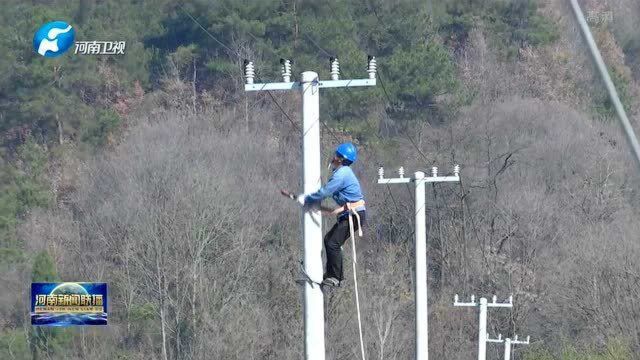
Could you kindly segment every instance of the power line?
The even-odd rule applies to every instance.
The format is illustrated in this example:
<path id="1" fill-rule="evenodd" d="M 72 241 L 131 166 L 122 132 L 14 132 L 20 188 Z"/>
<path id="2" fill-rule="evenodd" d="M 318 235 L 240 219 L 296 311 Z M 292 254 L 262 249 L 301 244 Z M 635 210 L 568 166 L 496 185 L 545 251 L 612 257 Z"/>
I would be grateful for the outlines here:
<path id="1" fill-rule="evenodd" d="M 180 5 L 178 5 L 185 14 L 203 30 L 206 34 L 223 47 L 233 54 L 240 60 L 242 60 L 242 58 L 238 52 L 234 51 L 218 39 L 212 34 L 186 10 Z M 270 91 L 266 91 L 272 101 L 281 112 L 289 121 L 295 129 L 299 130 L 300 128 L 290 116 L 286 112 Z M 257 37 L 249 31 L 246 32 L 257 41 L 259 41 Z M 337 139 L 336 134 L 332 134 L 335 139 Z M 229 11 L 229 8 L 224 7 Z M 275 53 L 274 51 L 271 52 Z"/>
<path id="2" fill-rule="evenodd" d="M 193 21 L 209 36 L 218 43 L 225 48 L 236 55 L 240 60 L 241 58 L 240 54 L 232 50 L 227 46 L 216 38 L 208 31 L 190 14 L 181 6 L 180 6 L 183 11 Z M 270 91 L 266 91 L 272 101 L 281 112 L 285 116 L 295 129 L 300 130 L 300 128 L 294 121 L 291 116 L 289 116 Z M 340 140 L 333 130 L 328 126 L 326 122 L 322 120 L 318 117 L 318 121 L 322 124 L 325 129 L 333 138 L 336 142 L 340 142 Z M 320 50 L 326 54 L 331 56 L 328 52 L 318 45 L 311 37 L 304 33 L 305 37 Z M 256 36 L 249 31 L 246 32 L 257 41 L 259 40 Z M 227 11 L 231 11 L 226 6 L 222 5 Z M 273 51 L 272 49 L 272 53 L 278 55 Z M 324 156 L 327 156 L 326 152 Z M 395 206 L 395 199 L 394 204 Z M 397 204 L 396 207 L 397 210 Z"/>
<path id="3" fill-rule="evenodd" d="M 475 237 L 478 242 L 479 246 L 481 246 L 483 254 L 484 254 L 484 248 L 482 248 L 475 223 L 471 209 L 467 201 L 466 200 L 466 194 L 467 196 L 464 186 L 463 178 L 462 176 L 460 182 L 460 186 L 462 193 L 462 194 L 461 198 L 469 213 L 472 227 L 473 227 Z"/>
<path id="4" fill-rule="evenodd" d="M 418 146 L 414 139 L 407 133 L 405 129 L 401 127 L 400 129 L 410 142 L 417 151 L 420 156 L 427 162 L 429 162 L 429 160 L 423 152 Z M 382 69 L 378 69 L 378 76 L 382 88 L 386 98 L 389 105 L 393 104 L 391 98 L 388 93 L 382 77 Z M 378 14 L 375 8 L 369 0 L 366 1 L 370 9 L 371 9 L 380 25 L 386 26 L 381 19 Z M 386 115 L 390 117 L 385 106 L 384 110 Z"/>
<path id="5" fill-rule="evenodd" d="M 380 142 L 384 141 L 378 133 L 378 132 L 370 123 L 367 117 L 363 117 L 364 120 L 367 125 L 373 132 Z M 392 200 L 394 207 L 398 213 L 400 212 L 399 208 L 392 191 L 387 184 L 387 189 Z M 325 53 L 330 56 L 332 56 L 322 48 L 314 41 L 310 37 L 306 36 L 317 48 Z M 410 141 L 416 148 L 419 153 L 426 159 L 426 157 L 411 138 L 406 134 L 407 137 L 409 137 Z M 338 19 L 337 14 L 331 5 L 328 2 L 327 4 L 330 8 L 336 19 Z M 391 102 L 390 98 L 381 80 L 381 85 L 383 86 L 383 90 L 389 102 Z M 351 89 L 347 87 L 347 92 L 351 98 Z M 384 165 L 378 159 L 374 159 L 378 162 L 379 166 Z M 358 47 L 360 47 L 356 38 L 354 41 Z M 330 128 L 323 122 L 322 122 L 326 129 Z M 389 116 L 387 112 L 386 113 L 386 106 L 384 110 L 387 116 Z"/>
<path id="6" fill-rule="evenodd" d="M 479 244 L 480 244 L 480 240 L 478 234 L 477 228 L 475 223 L 471 209 L 467 201 L 464 187 L 462 177 L 460 177 L 460 187 L 462 191 L 462 200 L 464 204 L 467 208 L 471 222 L 474 234 Z M 413 146 L 418 152 L 423 159 L 427 162 L 429 162 L 426 156 L 418 146 L 412 137 L 402 127 L 402 131 Z M 389 104 L 393 103 L 387 91 L 382 78 L 382 69 L 378 69 L 378 78 L 386 98 Z M 369 0 L 366 0 L 370 8 L 373 12 L 376 18 L 381 25 L 385 26 L 378 14 L 375 8 L 371 4 Z M 389 116 L 385 106 L 384 111 L 387 116 Z M 369 125 L 368 121 L 365 122 Z M 388 192 L 391 192 L 390 188 Z M 397 210 L 397 204 L 396 207 Z"/>
<path id="7" fill-rule="evenodd" d="M 430 162 L 429 161 L 426 156 L 411 137 L 403 128 L 402 131 L 426 162 Z M 363 118 L 367 125 L 373 132 L 379 141 L 383 142 L 384 140 L 378 133 L 379 130 L 375 129 L 370 123 L 367 117 Z M 378 68 L 378 78 L 383 89 L 385 95 L 389 104 L 393 103 L 392 102 L 380 75 L 380 71 Z M 396 211 L 399 211 L 398 207 L 392 192 L 390 188 L 387 186 L 390 195 L 393 201 Z M 337 15 L 335 10 L 330 3 L 327 3 L 334 16 L 338 21 L 342 22 Z M 326 53 L 316 42 L 310 39 L 311 41 L 317 48 Z M 359 48 L 358 35 L 356 31 L 356 38 L 354 38 L 354 41 Z M 388 118 L 389 116 L 385 106 L 384 111 Z M 351 89 L 347 88 L 347 91 L 351 97 Z M 382 163 L 376 159 L 381 167 Z M 380 22 L 381 21 L 378 17 L 376 12 L 376 16 Z"/>
<path id="8" fill-rule="evenodd" d="M 424 161 L 428 163 L 430 161 L 426 156 L 422 150 L 420 149 L 415 141 L 403 127 L 400 127 L 400 129 L 410 142 L 413 146 L 418 152 L 418 154 L 422 157 Z M 391 99 L 387 91 L 385 86 L 381 75 L 383 71 L 379 71 L 378 73 L 378 77 L 384 93 L 386 97 L 389 104 L 393 104 L 392 103 Z M 389 115 L 385 107 L 384 111 L 387 116 L 389 116 Z"/>
<path id="9" fill-rule="evenodd" d="M 431 162 L 428 158 L 424 153 L 418 146 L 416 142 L 409 134 L 404 128 L 400 127 L 400 130 L 413 146 L 417 150 L 418 154 L 422 157 L 425 162 Z M 389 105 L 394 104 L 386 88 L 382 75 L 382 69 L 378 69 L 377 75 L 384 94 L 386 98 Z M 385 26 L 374 7 L 370 4 L 369 0 L 367 0 L 368 5 L 373 11 L 376 18 L 381 25 Z M 327 4 L 331 10 L 337 20 L 344 23 L 338 16 L 334 8 L 328 2 Z M 356 30 L 355 38 L 354 41 L 359 48 L 359 35 Z M 390 118 L 385 105 L 383 109 L 386 116 Z M 369 123 L 365 118 L 365 121 L 369 127 L 375 130 Z M 382 142 L 382 140 L 376 131 L 376 135 Z"/>
<path id="10" fill-rule="evenodd" d="M 474 219 L 474 215 L 466 198 L 466 194 L 462 179 L 460 176 L 460 186 L 462 193 L 462 201 L 464 205 L 469 213 L 472 228 L 479 245 L 481 246 L 477 228 Z M 422 150 L 419 147 L 416 142 L 403 127 L 399 127 L 402 132 L 419 154 L 427 163 L 429 160 Z M 378 78 L 384 94 L 389 105 L 394 104 L 386 88 L 383 77 L 382 69 L 378 69 Z M 380 25 L 385 26 L 377 12 L 369 0 L 366 0 L 370 8 L 373 12 Z M 397 210 L 399 210 L 390 188 L 387 186 L 389 193 Z M 374 130 L 369 121 L 365 117 L 365 124 Z M 509 279 L 510 287 L 512 282 L 511 273 L 509 273 Z M 385 114 L 390 118 L 385 105 L 384 110 Z M 377 131 L 373 131 L 379 139 L 382 140 Z M 356 45 L 358 45 L 358 41 L 355 39 Z M 511 253 L 511 243 L 509 243 L 509 244 Z M 336 14 L 332 7 L 334 15 Z M 339 19 L 337 15 L 335 19 Z M 435 192 L 435 182 L 434 185 L 433 183 Z M 411 191 L 407 187 L 407 190 Z"/>
<path id="11" fill-rule="evenodd" d="M 397 212 L 400 212 L 399 208 L 391 190 L 389 186 L 387 186 L 388 191 L 391 198 L 393 202 L 393 204 Z M 373 130 L 375 130 L 373 128 L 365 117 L 365 121 L 369 127 Z M 375 135 L 377 136 L 380 141 L 382 141 L 382 139 L 377 132 L 374 131 Z M 327 124 L 323 121 L 320 122 L 326 127 L 324 128 L 330 129 Z M 382 166 L 382 162 L 379 161 L 379 159 L 374 159 L 378 162 L 379 166 Z M 351 96 L 351 89 L 347 87 L 347 94 L 348 92 Z M 336 140 L 337 141 L 339 141 L 333 132 L 331 132 L 331 133 Z M 315 42 L 311 42 L 314 43 L 318 48 L 318 46 Z M 321 48 L 318 49 L 322 50 Z"/>
<path id="12" fill-rule="evenodd" d="M 462 193 L 462 201 L 464 206 L 466 206 L 471 222 L 472 229 L 478 243 L 481 246 L 476 224 L 474 220 L 474 215 L 467 201 L 464 186 L 462 181 L 462 177 L 460 177 L 460 186 Z M 414 139 L 407 133 L 405 128 L 400 127 L 401 131 L 406 137 L 422 158 L 428 163 L 429 161 L 425 154 L 423 152 L 418 146 Z M 389 105 L 393 103 L 384 83 L 382 69 L 379 69 L 377 74 L 384 94 Z M 370 4 L 369 0 L 366 0 L 369 6 L 373 12 L 376 18 L 381 25 L 385 26 L 374 7 Z M 365 116 L 365 122 L 374 132 L 374 133 L 381 142 L 382 140 L 376 129 L 373 128 Z M 387 184 L 387 188 L 397 212 L 398 210 L 398 206 L 390 188 Z M 385 114 L 390 117 L 385 106 L 383 109 Z M 357 39 L 353 39 L 357 46 L 358 44 Z M 332 9 L 334 16 L 336 12 Z M 407 190 L 411 193 L 411 192 L 407 186 Z M 337 15 L 335 19 L 339 19 Z M 356 37 L 360 37 L 357 33 Z M 484 255 L 484 248 L 483 253 Z"/>
<path id="13" fill-rule="evenodd" d="M 305 33 L 303 33 L 303 37 L 304 36 L 320 50 L 326 54 L 327 56 L 331 57 L 332 55 L 321 47 L 309 36 Z"/>
<path id="14" fill-rule="evenodd" d="M 241 57 L 238 52 L 234 51 L 214 36 L 199 22 L 187 11 L 186 11 L 182 5 L 178 4 L 178 8 L 179 6 L 183 12 L 193 21 L 207 34 L 215 41 L 230 52 L 235 53 L 235 54 L 238 58 L 242 58 Z"/>
<path id="15" fill-rule="evenodd" d="M 376 18 L 381 25 L 386 26 L 381 19 L 378 14 L 375 8 L 370 2 L 370 0 L 366 0 L 367 4 L 374 14 Z"/>
<path id="16" fill-rule="evenodd" d="M 183 7 L 179 5 L 182 11 L 204 31 L 211 38 L 230 52 L 236 55 L 240 60 L 242 59 L 239 53 L 235 52 L 215 37 L 187 11 Z M 270 91 L 266 91 L 269 97 L 276 106 L 292 125 L 295 129 L 300 130 L 300 128 L 291 117 L 286 112 Z M 318 118 L 318 120 L 336 141 L 336 143 L 340 141 L 336 134 L 331 129 L 326 123 Z M 399 213 L 399 207 L 389 187 L 387 187 L 395 208 Z M 329 54 L 314 41 L 307 36 L 308 39 L 319 49 L 327 54 Z M 257 40 L 259 39 L 249 31 L 248 33 L 250 36 Z M 368 126 L 373 129 L 368 120 L 365 120 Z M 382 138 L 375 132 L 376 135 L 382 142 Z M 349 88 L 346 89 L 350 92 Z M 420 153 L 422 152 L 418 149 Z"/>
<path id="17" fill-rule="evenodd" d="M 275 98 L 271 92 L 272 91 L 266 90 L 267 94 L 269 95 L 271 99 L 284 115 L 291 123 L 295 128 L 299 130 L 300 129 L 299 127 L 293 120 L 284 110 Z"/>
<path id="18" fill-rule="evenodd" d="M 212 34 L 195 18 L 182 6 L 178 5 L 183 12 L 195 23 L 210 37 L 220 45 L 235 55 L 240 59 L 242 58 L 239 53 L 233 50 L 218 39 Z M 429 163 L 429 160 L 424 153 L 418 146 L 414 139 L 407 133 L 405 129 L 401 130 L 423 159 Z M 268 92 L 271 99 L 290 122 L 297 127 L 291 117 L 283 109 L 270 92 Z M 381 71 L 379 71 L 378 76 L 385 95 L 389 104 L 393 103 L 387 91 L 381 76 Z M 312 38 L 305 33 L 302 34 L 320 50 L 329 56 L 332 55 L 318 45 Z M 320 120 L 325 128 L 329 131 L 332 137 L 337 141 L 339 141 L 338 137 L 331 130 L 327 124 Z M 384 25 L 371 4 L 369 4 L 380 23 Z M 252 37 L 257 40 L 259 39 L 249 31 L 247 33 Z M 368 126 L 374 130 L 373 128 L 367 120 L 365 120 Z M 384 110 L 386 115 L 389 116 L 385 106 Z M 376 133 L 377 139 L 382 140 L 380 136 Z M 331 9 L 335 15 L 335 10 L 331 7 Z"/>

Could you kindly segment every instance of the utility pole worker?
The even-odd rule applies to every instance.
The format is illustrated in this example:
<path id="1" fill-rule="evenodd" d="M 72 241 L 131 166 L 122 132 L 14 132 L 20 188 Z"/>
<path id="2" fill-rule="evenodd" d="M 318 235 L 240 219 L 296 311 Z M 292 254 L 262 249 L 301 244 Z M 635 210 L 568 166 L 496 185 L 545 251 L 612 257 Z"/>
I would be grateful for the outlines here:
<path id="1" fill-rule="evenodd" d="M 357 148 L 351 143 L 343 143 L 337 147 L 335 155 L 331 162 L 333 172 L 327 183 L 314 193 L 298 196 L 298 201 L 306 207 L 318 207 L 323 199 L 331 196 L 340 207 L 329 213 L 337 215 L 337 222 L 324 237 L 324 245 L 327 259 L 326 270 L 322 285 L 339 286 L 343 279 L 342 246 L 349 237 L 354 235 L 349 228 L 353 226 L 353 231 L 360 231 L 366 220 L 364 197 L 358 180 L 350 167 L 357 159 Z"/>

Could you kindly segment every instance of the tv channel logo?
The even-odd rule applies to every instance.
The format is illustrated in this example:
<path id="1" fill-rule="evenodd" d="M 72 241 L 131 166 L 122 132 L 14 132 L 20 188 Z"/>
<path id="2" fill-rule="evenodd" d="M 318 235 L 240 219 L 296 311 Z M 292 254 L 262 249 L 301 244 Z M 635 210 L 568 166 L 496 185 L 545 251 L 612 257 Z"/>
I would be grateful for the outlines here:
<path id="1" fill-rule="evenodd" d="M 65 53 L 71 46 L 75 44 L 75 49 L 74 54 L 89 55 L 115 55 L 124 54 L 126 45 L 126 41 L 75 41 L 75 31 L 73 27 L 66 22 L 57 20 L 47 23 L 40 27 L 34 34 L 33 43 L 34 50 L 39 54 L 46 57 L 57 57 Z"/>
<path id="2" fill-rule="evenodd" d="M 75 31 L 72 26 L 63 21 L 52 21 L 41 26 L 34 34 L 33 42 L 34 50 L 39 54 L 46 57 L 57 57 L 63 54 L 74 44 L 75 36 Z"/>
<path id="3" fill-rule="evenodd" d="M 81 282 L 63 282 L 61 283 L 31 283 L 31 325 L 54 326 L 95 325 L 107 325 L 107 283 Z"/>

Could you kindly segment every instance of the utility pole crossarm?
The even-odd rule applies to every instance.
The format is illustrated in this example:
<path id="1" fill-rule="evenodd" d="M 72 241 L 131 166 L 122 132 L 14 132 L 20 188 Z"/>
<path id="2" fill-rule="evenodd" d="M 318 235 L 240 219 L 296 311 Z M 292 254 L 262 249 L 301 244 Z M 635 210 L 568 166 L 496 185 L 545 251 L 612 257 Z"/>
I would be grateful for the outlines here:
<path id="1" fill-rule="evenodd" d="M 471 297 L 471 301 L 469 302 L 460 302 L 459 300 L 459 296 L 457 293 L 454 297 L 454 306 L 459 307 L 475 307 L 479 305 L 475 300 L 475 295 L 472 295 Z"/>
<path id="2" fill-rule="evenodd" d="M 317 81 L 317 88 L 328 88 L 349 87 L 376 86 L 376 79 L 355 79 L 353 80 L 323 81 Z M 278 90 L 289 90 L 298 89 L 302 86 L 300 82 L 280 82 L 276 83 L 267 83 L 245 84 L 245 91 L 255 91 Z"/>
<path id="3" fill-rule="evenodd" d="M 438 176 L 438 167 L 433 167 L 431 172 L 431 176 L 428 176 L 418 179 L 414 177 L 404 177 L 404 168 L 402 167 L 398 170 L 399 176 L 398 178 L 384 178 L 384 167 L 379 168 L 378 173 L 379 177 L 377 183 L 380 184 L 396 184 L 400 183 L 421 182 L 427 183 L 446 182 L 460 182 L 459 172 L 460 168 L 459 165 L 454 165 L 454 172 L 453 176 Z"/>
<path id="4" fill-rule="evenodd" d="M 502 343 L 506 340 L 502 339 L 502 334 L 500 334 L 499 333 L 498 338 L 492 339 L 488 336 L 487 335 L 486 342 L 489 343 Z"/>
<path id="5" fill-rule="evenodd" d="M 518 335 L 515 335 L 514 339 L 511 340 L 511 344 L 529 345 L 530 343 L 530 336 L 527 336 L 527 338 L 525 341 L 519 340 L 518 339 Z"/>
<path id="6" fill-rule="evenodd" d="M 316 78 L 313 82 L 313 85 L 318 88 L 344 88 L 370 86 L 376 86 L 376 71 L 377 67 L 375 57 L 370 56 L 368 60 L 368 66 L 367 70 L 369 78 L 363 79 L 359 79 L 339 80 L 339 64 L 336 58 L 331 58 L 332 76 L 332 80 L 320 80 Z M 282 74 L 284 82 L 266 83 L 254 83 L 255 73 L 253 63 L 246 61 L 244 65 L 246 82 L 245 87 L 245 91 L 287 90 L 300 89 L 303 83 L 290 81 L 291 77 L 291 68 L 292 62 L 287 59 L 282 59 Z"/>
<path id="7" fill-rule="evenodd" d="M 280 90 L 291 90 L 298 89 L 302 86 L 300 82 L 279 82 L 277 83 L 269 83 L 249 84 L 245 84 L 245 91 L 259 91 Z"/>
<path id="8" fill-rule="evenodd" d="M 349 87 L 373 86 L 377 85 L 376 84 L 376 78 L 372 79 L 362 79 L 344 80 L 322 81 L 318 81 L 318 87 L 321 88 Z"/>
<path id="9" fill-rule="evenodd" d="M 492 299 L 492 303 L 487 303 L 487 307 L 499 307 L 512 308 L 513 306 L 513 298 L 511 295 L 508 299 L 508 302 L 504 303 L 498 303 L 497 300 L 497 296 L 494 295 Z"/>

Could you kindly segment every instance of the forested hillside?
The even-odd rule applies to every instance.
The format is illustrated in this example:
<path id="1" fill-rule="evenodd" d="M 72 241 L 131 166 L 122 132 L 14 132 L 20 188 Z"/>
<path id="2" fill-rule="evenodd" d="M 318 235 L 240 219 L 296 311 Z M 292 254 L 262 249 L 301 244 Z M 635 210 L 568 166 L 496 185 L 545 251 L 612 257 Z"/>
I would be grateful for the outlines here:
<path id="1" fill-rule="evenodd" d="M 365 77 L 367 55 L 377 56 L 378 86 L 365 89 L 337 89 L 321 93 L 323 164 L 328 162 L 337 144 L 348 139 L 358 145 L 361 156 L 354 167 L 366 195 L 369 223 L 358 245 L 360 294 L 366 350 L 371 359 L 410 359 L 414 357 L 413 238 L 413 189 L 377 185 L 377 168 L 417 171 L 460 164 L 462 183 L 430 186 L 427 196 L 430 355 L 434 359 L 462 360 L 475 357 L 477 336 L 476 311 L 452 307 L 453 296 L 514 296 L 514 310 L 490 312 L 489 334 L 531 335 L 532 345 L 517 347 L 512 358 L 526 360 L 607 360 L 640 359 L 640 193 L 640 177 L 567 3 L 562 0 L 338 0 L 46 1 L 4 0 L 0 5 L 3 32 L 0 59 L 0 291 L 0 359 L 299 359 L 303 357 L 302 290 L 297 284 L 301 259 L 299 209 L 278 194 L 280 187 L 301 191 L 301 96 L 293 93 L 244 93 L 243 59 L 254 61 L 259 82 L 280 80 L 280 58 L 293 59 L 294 79 L 304 70 L 317 71 L 322 79 L 329 79 L 329 57 L 338 56 L 344 78 Z M 635 129 L 639 131 L 640 3 L 633 0 L 584 0 L 580 1 Z M 39 328 L 29 325 L 30 282 L 34 281 L 103 281 L 109 283 L 110 311 L 108 327 Z M 77 40 L 125 40 L 125 55 L 42 57 L 33 51 L 33 34 L 41 24 L 58 18 L 74 25 Z M 344 286 L 325 297 L 327 359 L 358 359 L 360 354 L 350 269 Z M 489 359 L 503 359 L 501 346 L 489 346 Z M 349 245 L 345 245 L 345 265 L 351 261 Z"/>

